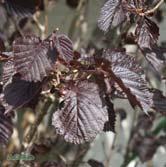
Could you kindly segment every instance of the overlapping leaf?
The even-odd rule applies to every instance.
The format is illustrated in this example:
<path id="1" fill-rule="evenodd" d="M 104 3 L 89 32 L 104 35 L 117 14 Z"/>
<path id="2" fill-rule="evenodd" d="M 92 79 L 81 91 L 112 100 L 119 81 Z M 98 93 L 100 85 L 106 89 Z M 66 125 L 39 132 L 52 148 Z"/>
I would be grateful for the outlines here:
<path id="1" fill-rule="evenodd" d="M 77 144 L 90 141 L 94 139 L 98 133 L 102 131 L 104 127 L 104 123 L 108 120 L 108 116 L 106 108 L 102 99 L 101 98 L 99 89 L 98 85 L 92 82 L 86 81 L 82 81 L 77 84 L 78 85 L 72 86 L 70 90 L 67 90 L 64 101 L 65 102 L 64 107 L 60 110 L 54 113 L 52 121 L 52 124 L 55 128 L 57 133 L 63 136 L 66 141 L 71 142 Z"/>
<path id="2" fill-rule="evenodd" d="M 140 75 L 143 74 L 143 71 L 141 67 L 138 63 L 136 59 L 135 58 L 135 57 L 127 55 L 125 51 L 126 50 L 120 49 L 114 49 L 116 50 L 106 49 L 108 50 L 104 50 L 102 57 L 109 61 L 110 62 L 112 67 L 119 66 L 130 70 L 131 71 L 132 71 Z"/>
<path id="3" fill-rule="evenodd" d="M 166 115 L 166 98 L 162 93 L 161 91 L 157 90 L 153 90 L 153 107 L 155 110 L 160 112 L 164 115 Z"/>
<path id="4" fill-rule="evenodd" d="M 43 0 L 30 0 L 26 1 L 18 0 L 4 0 L 4 4 L 6 8 L 6 9 L 12 16 L 16 17 L 18 16 L 20 18 L 28 17 L 32 17 L 32 14 L 35 13 L 36 9 L 36 8 L 41 9 L 43 9 L 44 4 Z"/>
<path id="5" fill-rule="evenodd" d="M 0 106 L 0 144 L 5 145 L 7 145 L 11 136 L 13 132 L 13 124 L 11 118 L 13 117 L 5 115 L 4 116 L 5 110 L 6 109 L 2 106 Z"/>
<path id="6" fill-rule="evenodd" d="M 121 52 L 117 51 L 106 50 L 103 54 L 103 57 L 111 63 L 111 68 L 110 75 L 112 78 L 126 94 L 129 100 L 133 106 L 137 105 L 139 106 L 146 112 L 150 109 L 152 102 L 152 94 L 150 93 L 146 84 L 146 82 L 140 75 L 142 71 L 138 65 L 136 65 L 136 60 L 133 58 L 130 59 L 129 56 L 126 55 L 125 52 Z"/>
<path id="7" fill-rule="evenodd" d="M 73 44 L 71 40 L 65 35 L 63 34 L 58 34 L 54 33 L 50 36 L 50 40 L 54 41 L 53 42 L 54 48 L 55 46 L 59 53 L 59 58 L 63 60 L 67 63 L 68 63 L 72 60 L 74 55 Z"/>
<path id="8" fill-rule="evenodd" d="M 16 75 L 13 78 L 11 83 L 7 84 L 5 88 L 4 89 L 3 94 L 4 92 L 4 98 L 5 102 L 13 108 L 17 108 L 26 104 L 32 99 L 34 98 L 36 94 L 41 91 L 41 83 L 39 82 L 33 83 L 35 82 L 28 82 L 24 80 L 20 79 L 20 77 Z"/>
<path id="9" fill-rule="evenodd" d="M 159 29 L 157 25 L 151 20 L 146 17 L 142 18 L 141 18 L 138 24 L 135 32 L 137 40 L 137 43 L 139 47 L 143 53 L 148 62 L 153 66 L 156 71 L 161 71 L 164 67 L 166 65 L 166 61 L 163 55 L 161 50 L 160 49 L 157 45 L 157 43 L 159 35 Z"/>
<path id="10" fill-rule="evenodd" d="M 53 33 L 52 35 L 43 41 L 39 38 L 33 35 L 29 35 L 24 37 L 17 38 L 14 42 L 13 44 L 14 64 L 15 71 L 21 74 L 23 80 L 36 82 L 38 81 L 42 81 L 44 77 L 45 77 L 53 70 L 53 66 L 56 60 L 58 53 L 60 59 L 66 61 L 64 62 L 69 63 L 73 58 L 74 53 L 73 49 L 73 45 L 71 41 L 66 35 L 62 34 L 57 34 Z"/>
<path id="11" fill-rule="evenodd" d="M 119 25 L 121 23 L 126 19 L 126 16 L 121 5 L 121 0 L 108 0 L 104 5 L 101 10 L 100 15 L 98 21 L 98 25 L 100 29 L 104 31 L 108 31 L 109 27 L 112 26 L 110 27 L 115 27 Z"/>
<path id="12" fill-rule="evenodd" d="M 42 81 L 43 78 L 48 75 L 48 74 L 52 69 L 51 61 L 47 55 L 49 48 L 49 43 L 45 41 L 41 41 L 40 38 L 36 37 L 31 35 L 32 36 L 26 36 L 22 38 L 18 38 L 14 41 L 13 46 L 14 60 L 14 64 L 16 71 L 17 72 L 21 74 L 22 79 L 26 80 L 27 81 L 32 81 L 36 82 L 38 81 Z"/>
<path id="13" fill-rule="evenodd" d="M 142 51 L 144 55 L 147 60 L 152 66 L 156 71 L 161 72 L 166 66 L 166 60 L 163 53 L 162 54 L 162 50 L 158 47 L 156 46 L 151 49 L 143 49 Z"/>
<path id="14" fill-rule="evenodd" d="M 6 84 L 6 83 L 10 82 L 12 79 L 12 77 L 15 73 L 14 64 L 13 60 L 8 60 L 10 61 L 5 62 L 3 66 L 2 80 L 4 87 Z"/>
<path id="15" fill-rule="evenodd" d="M 114 74 L 121 79 L 121 80 L 126 88 L 130 90 L 131 91 L 125 90 L 124 90 L 126 94 L 127 92 L 128 99 L 133 101 L 134 100 L 133 97 L 128 98 L 132 95 L 129 95 L 130 93 L 137 98 L 136 99 L 134 106 L 136 103 L 139 106 L 146 112 L 150 109 L 151 105 L 151 95 L 147 87 L 145 80 L 142 78 L 137 74 L 127 69 L 120 67 L 114 67 L 113 70 Z"/>
<path id="16" fill-rule="evenodd" d="M 140 48 L 143 48 L 152 49 L 157 43 L 159 35 L 159 29 L 157 25 L 152 21 L 146 17 L 142 18 L 142 19 L 138 25 L 136 29 L 136 32 L 137 42 Z"/>

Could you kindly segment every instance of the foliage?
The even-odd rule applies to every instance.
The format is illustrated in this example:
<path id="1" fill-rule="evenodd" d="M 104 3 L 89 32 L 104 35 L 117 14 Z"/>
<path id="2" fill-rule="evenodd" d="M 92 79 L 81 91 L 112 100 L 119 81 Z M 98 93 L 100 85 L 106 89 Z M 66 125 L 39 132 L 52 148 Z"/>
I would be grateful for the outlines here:
<path id="1" fill-rule="evenodd" d="M 128 53 L 123 47 L 99 48 L 90 48 L 90 51 L 94 49 L 94 53 L 88 53 L 88 47 L 84 52 L 75 50 L 74 43 L 67 35 L 61 33 L 57 30 L 51 33 L 47 38 L 39 37 L 29 30 L 24 30 L 24 25 L 31 18 L 39 28 L 43 32 L 35 14 L 45 9 L 44 1 L 30 1 L 24 2 L 17 0 L 6 0 L 1 2 L 6 12 L 6 17 L 11 16 L 16 25 L 16 31 L 18 34 L 11 42 L 10 50 L 5 48 L 4 40 L 1 38 L 0 47 L 1 51 L 0 58 L 3 67 L 1 81 L 3 86 L 1 94 L 0 143 L 7 146 L 12 134 L 14 126 L 12 122 L 13 114 L 16 111 L 26 107 L 36 108 L 42 100 L 45 105 L 43 114 L 37 111 L 36 116 L 35 126 L 31 128 L 27 136 L 31 138 L 26 139 L 28 147 L 23 146 L 21 151 L 29 151 L 30 143 L 33 139 L 35 131 L 41 122 L 44 116 L 49 110 L 49 105 L 56 105 L 53 113 L 51 113 L 52 128 L 55 130 L 54 134 L 60 135 L 67 142 L 78 144 L 82 144 L 88 142 L 92 142 L 98 134 L 104 131 L 115 131 L 116 111 L 114 107 L 114 98 L 126 98 L 134 109 L 139 108 L 147 114 L 143 117 L 154 115 L 149 111 L 153 111 L 155 115 L 159 115 L 164 117 L 166 109 L 166 98 L 160 90 L 150 87 L 144 69 L 136 58 Z M 158 46 L 159 28 L 151 17 L 157 10 L 162 1 L 149 3 L 148 1 L 126 0 L 107 0 L 101 9 L 98 21 L 98 27 L 107 34 L 119 27 L 125 27 L 126 24 L 135 25 L 135 32 L 130 35 L 133 42 L 138 48 L 147 61 L 151 64 L 160 79 L 164 78 L 164 73 L 166 62 L 164 55 L 165 49 Z M 148 122 L 147 118 L 142 118 L 141 124 L 147 121 L 148 125 L 139 125 L 133 126 L 133 131 L 129 140 L 128 150 L 132 155 L 140 157 L 140 160 L 144 162 L 152 158 L 158 147 L 164 143 L 165 136 L 158 135 L 157 138 L 149 126 L 154 122 Z M 51 150 L 43 145 L 33 145 L 32 150 L 40 154 L 43 149 Z M 64 162 L 43 162 L 44 166 L 65 166 Z M 90 166 L 104 166 L 101 162 L 90 160 L 88 162 Z M 74 8 L 83 1 L 72 2 L 68 1 L 66 3 L 72 6 L 74 2 Z M 126 152 L 125 166 L 131 157 Z M 140 129 L 149 131 L 148 135 L 142 133 Z M 124 31 L 126 39 L 130 36 Z M 88 1 L 83 2 L 88 4 Z"/>

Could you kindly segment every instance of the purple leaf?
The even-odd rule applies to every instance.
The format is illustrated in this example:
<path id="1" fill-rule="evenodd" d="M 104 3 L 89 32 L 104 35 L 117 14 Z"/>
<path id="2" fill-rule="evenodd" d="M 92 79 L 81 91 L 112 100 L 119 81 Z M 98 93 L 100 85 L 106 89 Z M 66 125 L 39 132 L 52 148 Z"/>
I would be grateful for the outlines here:
<path id="1" fill-rule="evenodd" d="M 92 82 L 86 81 L 82 81 L 77 84 L 72 86 L 67 92 L 64 101 L 65 102 L 64 107 L 60 110 L 54 113 L 52 121 L 52 124 L 55 128 L 57 133 L 63 136 L 66 141 L 69 142 L 77 144 L 88 142 L 94 139 L 98 133 L 102 132 L 102 131 L 104 127 L 104 123 L 108 120 L 108 116 L 107 111 L 102 99 L 101 98 L 98 85 Z"/>
<path id="2" fill-rule="evenodd" d="M 47 54 L 49 49 L 49 43 L 45 41 L 41 41 L 40 38 L 30 35 L 22 38 L 18 38 L 14 41 L 13 45 L 14 59 L 14 64 L 16 71 L 17 72 L 21 74 L 22 79 L 28 81 L 32 81 L 36 82 L 38 81 L 42 81 L 44 77 L 46 77 L 52 69 L 52 63 Z"/>
<path id="3" fill-rule="evenodd" d="M 159 72 L 162 71 L 162 70 L 166 64 L 166 61 L 161 50 L 157 45 L 157 42 L 160 34 L 159 33 L 159 28 L 156 24 L 156 23 L 146 17 L 144 17 L 139 20 L 135 33 L 136 37 L 136 41 L 140 49 L 149 63 L 153 66 L 155 70 Z"/>
<path id="4" fill-rule="evenodd" d="M 43 10 L 44 8 L 44 1 L 42 0 L 30 0 L 26 1 L 18 0 L 4 0 L 4 4 L 9 14 L 15 17 L 23 18 L 28 17 L 32 17 L 32 14 L 36 12 L 36 9 L 40 9 Z"/>
<path id="5" fill-rule="evenodd" d="M 41 91 L 41 83 L 39 82 L 36 83 L 32 82 L 28 82 L 24 80 L 21 80 L 19 76 L 17 76 L 17 75 L 13 77 L 12 82 L 5 87 L 3 92 L 4 94 L 4 98 L 5 102 L 11 106 L 13 106 L 13 109 L 24 105 L 31 101 L 36 95 L 37 94 Z"/>
<path id="6" fill-rule="evenodd" d="M 127 55 L 125 50 L 123 49 L 117 49 L 113 50 L 109 49 L 105 49 L 107 50 L 104 50 L 102 57 L 110 62 L 111 62 L 112 67 L 118 66 L 129 69 L 129 70 L 141 75 L 142 73 L 143 75 L 143 71 L 141 67 L 138 63 L 134 56 L 131 56 Z"/>
<path id="7" fill-rule="evenodd" d="M 63 34 L 59 34 L 53 33 L 50 37 L 49 39 L 53 41 L 54 48 L 55 46 L 56 48 L 59 53 L 59 58 L 63 60 L 67 63 L 69 63 L 72 59 L 73 61 L 74 52 L 73 48 L 73 44 L 71 40 L 65 35 Z"/>
<path id="8" fill-rule="evenodd" d="M 146 112 L 150 109 L 151 103 L 151 93 L 149 91 L 145 81 L 142 77 L 137 74 L 127 69 L 119 67 L 114 67 L 113 70 L 114 74 L 121 80 L 126 88 L 130 90 L 131 94 L 136 97 L 137 101 L 139 102 L 138 105 Z M 127 93 L 126 91 L 125 93 Z"/>
<path id="9" fill-rule="evenodd" d="M 157 25 L 152 21 L 146 17 L 142 18 L 141 19 L 137 26 L 135 33 L 137 38 L 137 42 L 139 46 L 139 47 L 143 49 L 144 48 L 152 49 L 154 45 L 155 46 L 157 44 L 158 38 L 160 34 L 159 33 L 159 29 Z"/>
<path id="10" fill-rule="evenodd" d="M 6 62 L 3 64 L 2 80 L 4 86 L 13 79 L 12 78 L 12 77 L 15 73 L 14 64 L 13 60 L 10 60 Z"/>
<path id="11" fill-rule="evenodd" d="M 166 66 L 166 60 L 162 51 L 159 47 L 156 46 L 151 49 L 142 49 L 142 53 L 143 53 L 146 59 L 152 66 L 156 71 L 160 73 Z"/>
<path id="12" fill-rule="evenodd" d="M 145 80 L 142 78 L 141 73 L 142 75 L 142 70 L 138 64 L 136 64 L 136 60 L 133 58 L 129 58 L 129 56 L 124 52 L 107 50 L 103 53 L 103 58 L 110 62 L 111 68 L 111 70 L 109 72 L 111 77 L 119 86 L 126 94 L 132 106 L 138 105 L 139 106 L 146 112 L 150 109 L 152 102 L 152 94 L 150 93 Z"/>
<path id="13" fill-rule="evenodd" d="M 100 15 L 98 21 L 98 25 L 100 29 L 104 31 L 108 31 L 109 27 L 112 26 L 110 27 L 115 27 L 122 23 L 126 18 L 125 12 L 124 12 L 122 7 L 121 5 L 121 1 L 119 0 L 108 0 L 104 5 L 101 10 Z"/>
<path id="14" fill-rule="evenodd" d="M 13 132 L 13 124 L 11 119 L 12 117 L 8 115 L 8 116 L 3 113 L 5 113 L 5 109 L 1 104 L 0 109 L 0 144 L 5 145 L 7 145 Z"/>

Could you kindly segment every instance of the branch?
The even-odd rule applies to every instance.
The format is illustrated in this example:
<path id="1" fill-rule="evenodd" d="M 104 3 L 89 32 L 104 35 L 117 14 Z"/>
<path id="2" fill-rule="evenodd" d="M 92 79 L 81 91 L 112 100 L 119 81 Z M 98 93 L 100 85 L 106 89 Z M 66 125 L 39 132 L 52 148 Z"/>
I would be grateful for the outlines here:
<path id="1" fill-rule="evenodd" d="M 31 144 L 30 143 L 33 139 L 34 136 L 36 132 L 38 127 L 42 121 L 44 117 L 47 113 L 48 109 L 52 103 L 52 100 L 50 99 L 44 99 L 44 103 L 45 103 L 41 111 L 37 114 L 35 122 L 31 127 L 28 134 L 25 139 L 25 141 L 27 144 Z"/>
<path id="2" fill-rule="evenodd" d="M 79 4 L 77 8 L 76 13 L 74 17 L 71 22 L 71 24 L 69 28 L 68 35 L 70 38 L 71 39 L 76 41 L 75 44 L 75 48 L 79 48 L 78 47 L 83 40 L 82 38 L 85 36 L 86 28 L 85 24 L 86 22 L 85 23 L 86 16 L 88 12 L 88 2 L 90 1 L 86 0 L 80 0 Z M 77 39 L 74 39 L 75 38 Z"/>
<path id="3" fill-rule="evenodd" d="M 154 13 L 160 6 L 164 1 L 165 0 L 160 0 L 156 5 L 155 7 L 151 9 L 146 11 L 145 13 L 144 11 L 144 15 L 148 15 Z"/>
<path id="4" fill-rule="evenodd" d="M 33 125 L 31 125 L 31 127 L 28 133 L 25 138 L 24 143 L 26 143 L 23 145 L 22 143 L 22 146 L 19 152 L 20 152 L 20 154 L 23 152 L 30 153 L 31 150 L 29 149 L 31 145 L 35 135 L 37 132 L 37 130 L 44 117 L 47 113 L 49 109 L 49 108 L 53 102 L 55 100 L 50 97 L 44 97 L 43 106 L 42 106 L 40 111 L 37 112 L 39 113 L 37 113 L 35 121 Z M 18 160 L 14 165 L 14 167 L 15 167 L 19 166 L 20 162 L 20 160 Z M 27 147 L 25 149 L 24 145 Z"/>

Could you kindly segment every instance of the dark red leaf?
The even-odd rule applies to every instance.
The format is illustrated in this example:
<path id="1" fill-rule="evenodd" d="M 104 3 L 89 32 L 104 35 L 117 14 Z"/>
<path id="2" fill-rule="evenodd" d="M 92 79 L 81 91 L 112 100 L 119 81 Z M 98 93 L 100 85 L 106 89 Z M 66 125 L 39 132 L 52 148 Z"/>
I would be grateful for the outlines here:
<path id="1" fill-rule="evenodd" d="M 166 64 L 166 61 L 161 50 L 157 45 L 157 42 L 160 34 L 159 33 L 159 28 L 156 24 L 156 23 L 146 17 L 144 17 L 139 20 L 135 33 L 136 35 L 136 41 L 139 47 L 143 53 L 148 62 L 153 66 L 155 70 L 159 72 L 162 71 L 162 70 Z"/>
<path id="2" fill-rule="evenodd" d="M 66 35 L 62 34 L 53 33 L 49 38 L 50 41 L 51 39 L 55 48 L 56 46 L 56 48 L 59 53 L 59 58 L 63 60 L 67 63 L 69 63 L 72 59 L 73 61 L 74 52 L 73 48 L 73 44 L 72 42 Z"/>
<path id="3" fill-rule="evenodd" d="M 13 108 L 17 108 L 26 104 L 32 99 L 34 98 L 36 94 L 41 91 L 41 83 L 39 82 L 36 83 L 32 82 L 28 82 L 21 79 L 20 78 L 19 76 L 15 75 L 12 80 L 12 82 L 7 85 L 4 89 L 3 94 L 4 92 L 4 98 L 5 102 L 11 106 L 13 106 Z"/>
<path id="4" fill-rule="evenodd" d="M 13 60 L 10 60 L 6 62 L 3 64 L 3 66 L 2 79 L 3 85 L 4 87 L 7 83 L 11 82 L 12 78 L 12 77 L 15 73 L 14 64 Z"/>
<path id="5" fill-rule="evenodd" d="M 129 100 L 132 100 L 133 105 L 137 105 L 139 106 L 146 112 L 150 109 L 151 105 L 152 101 L 151 103 L 152 96 L 148 89 L 148 88 L 144 79 L 140 76 L 137 74 L 132 72 L 127 69 L 119 67 L 115 67 L 113 70 L 114 74 L 123 82 L 121 83 L 117 80 L 117 82 L 122 89 L 126 94 L 127 95 Z M 125 84 L 124 85 L 125 89 L 121 87 L 123 87 L 124 86 L 120 84 Z M 135 99 L 135 101 L 133 97 L 137 98 Z M 132 95 L 134 96 L 131 96 Z M 132 97 L 129 97 L 130 96 Z"/>
<path id="6" fill-rule="evenodd" d="M 125 93 L 130 102 L 132 106 L 136 106 L 136 105 L 140 106 L 146 113 L 150 108 L 152 103 L 152 95 L 149 91 L 148 86 L 147 88 L 146 81 L 141 77 L 142 71 L 139 65 L 136 64 L 136 60 L 133 58 L 129 58 L 129 56 L 127 56 L 125 52 L 116 51 L 106 50 L 103 54 L 103 58 L 110 62 L 110 67 L 111 67 L 110 71 L 106 66 L 105 68 L 109 73 L 111 77 L 119 86 Z"/>
<path id="7" fill-rule="evenodd" d="M 126 15 L 121 5 L 121 1 L 119 0 L 107 0 L 107 1 L 102 8 L 100 14 L 98 21 L 98 25 L 100 29 L 104 31 L 108 31 L 109 27 L 115 27 L 122 23 L 126 18 Z"/>
<path id="8" fill-rule="evenodd" d="M 135 57 L 133 56 L 129 56 L 124 49 L 110 50 L 112 49 L 107 49 L 103 51 L 103 53 L 102 57 L 110 62 L 112 67 L 121 66 L 119 67 L 125 68 L 136 73 L 141 75 L 142 73 L 143 75 L 143 71 L 141 67 L 138 63 Z"/>
<path id="9" fill-rule="evenodd" d="M 166 60 L 161 49 L 159 47 L 155 46 L 151 49 L 142 49 L 142 52 L 147 60 L 152 66 L 156 71 L 160 73 L 166 66 Z"/>
<path id="10" fill-rule="evenodd" d="M 3 113 L 5 113 L 5 109 L 1 104 L 0 109 L 0 144 L 3 145 L 7 145 L 13 132 L 13 124 L 11 119 L 13 118 L 10 116 L 8 116 Z"/>
<path id="11" fill-rule="evenodd" d="M 157 25 L 152 21 L 146 17 L 142 18 L 141 17 L 140 24 L 139 22 L 135 32 L 137 38 L 137 42 L 139 46 L 141 49 L 146 48 L 150 49 L 157 44 L 158 38 L 160 34 L 159 33 L 159 29 Z"/>
<path id="12" fill-rule="evenodd" d="M 4 0 L 4 4 L 6 8 L 6 9 L 9 13 L 11 15 L 15 17 L 19 16 L 17 17 L 21 18 L 28 17 L 32 17 L 32 14 L 35 13 L 36 9 L 38 9 L 43 10 L 44 8 L 44 1 L 42 0 L 30 0 L 26 1 L 18 0 Z"/>
<path id="13" fill-rule="evenodd" d="M 14 64 L 16 72 L 20 73 L 23 80 L 36 82 L 38 81 L 42 81 L 44 77 L 46 77 L 52 69 L 52 63 L 53 63 L 50 59 L 47 54 L 49 49 L 49 42 L 39 40 L 41 39 L 35 36 L 30 35 L 22 38 L 21 37 L 16 39 L 13 44 L 14 62 Z"/>
<path id="14" fill-rule="evenodd" d="M 56 128 L 56 132 L 64 137 L 65 140 L 72 143 L 79 144 L 84 142 L 88 142 L 94 139 L 98 133 L 102 132 L 102 131 L 104 127 L 104 123 L 108 120 L 108 116 L 106 108 L 100 95 L 100 91 L 98 85 L 92 82 L 86 81 L 82 81 L 71 87 L 70 90 L 66 90 L 67 92 L 65 98 L 65 102 L 64 107 L 60 110 L 54 113 L 52 121 L 52 125 Z"/>

